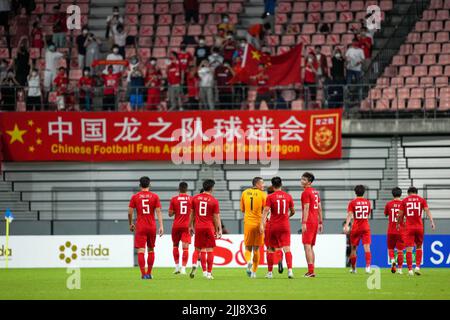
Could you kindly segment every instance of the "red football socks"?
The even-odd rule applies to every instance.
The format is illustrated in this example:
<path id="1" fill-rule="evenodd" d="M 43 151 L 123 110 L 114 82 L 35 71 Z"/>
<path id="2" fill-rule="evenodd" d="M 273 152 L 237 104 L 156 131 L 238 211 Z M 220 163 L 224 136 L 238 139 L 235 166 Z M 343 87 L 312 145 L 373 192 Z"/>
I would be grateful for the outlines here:
<path id="1" fill-rule="evenodd" d="M 416 249 L 416 267 L 419 268 L 420 268 L 422 260 L 423 252 L 423 250 L 421 249 Z"/>
<path id="2" fill-rule="evenodd" d="M 406 258 L 408 269 L 408 270 L 412 270 L 412 252 L 406 252 Z"/>
<path id="3" fill-rule="evenodd" d="M 194 249 L 194 251 L 192 257 L 192 265 L 194 266 L 198 265 L 197 264 L 199 253 L 200 252 Z"/>
<path id="4" fill-rule="evenodd" d="M 147 263 L 147 267 L 148 269 L 147 274 L 151 274 L 154 262 L 155 256 L 155 254 L 153 250 L 152 252 L 148 252 Z"/>
<path id="5" fill-rule="evenodd" d="M 308 273 L 314 273 L 314 264 L 308 264 Z"/>
<path id="6" fill-rule="evenodd" d="M 178 247 L 173 247 L 173 255 L 175 264 L 178 265 L 179 263 L 179 257 L 180 259 L 179 251 Z"/>
<path id="7" fill-rule="evenodd" d="M 356 269 L 356 263 L 357 257 L 355 254 L 354 256 L 350 256 L 350 261 L 352 269 Z"/>
<path id="8" fill-rule="evenodd" d="M 398 267 L 401 269 L 403 265 L 404 261 L 404 258 L 403 251 L 398 251 Z"/>
<path id="9" fill-rule="evenodd" d="M 388 249 L 388 252 L 390 263 L 393 259 L 394 261 L 394 250 L 392 249 Z"/>
<path id="10" fill-rule="evenodd" d="M 283 260 L 283 250 L 279 250 L 275 253 L 277 258 L 276 264 L 277 264 L 281 261 Z"/>
<path id="11" fill-rule="evenodd" d="M 146 274 L 145 265 L 145 253 L 143 253 L 139 252 L 138 255 L 138 262 L 140 269 L 142 275 L 144 275 Z"/>
<path id="12" fill-rule="evenodd" d="M 205 271 L 207 270 L 207 253 L 205 252 L 201 252 L 200 255 L 201 258 L 201 262 L 202 270 Z"/>
<path id="13" fill-rule="evenodd" d="M 285 253 L 285 257 L 287 266 L 288 269 L 292 269 L 292 254 L 290 251 Z"/>
<path id="14" fill-rule="evenodd" d="M 182 259 L 182 265 L 184 268 L 187 264 L 189 255 L 188 256 L 189 252 L 189 249 L 187 248 L 183 248 Z"/>
<path id="15" fill-rule="evenodd" d="M 268 272 L 272 272 L 273 268 L 274 257 L 274 253 L 270 252 L 267 252 L 267 260 L 268 268 Z"/>
<path id="16" fill-rule="evenodd" d="M 371 252 L 365 252 L 365 255 L 366 267 L 370 267 L 371 263 Z"/>
<path id="17" fill-rule="evenodd" d="M 214 257 L 214 252 L 207 252 L 207 272 L 210 273 L 212 272 Z"/>

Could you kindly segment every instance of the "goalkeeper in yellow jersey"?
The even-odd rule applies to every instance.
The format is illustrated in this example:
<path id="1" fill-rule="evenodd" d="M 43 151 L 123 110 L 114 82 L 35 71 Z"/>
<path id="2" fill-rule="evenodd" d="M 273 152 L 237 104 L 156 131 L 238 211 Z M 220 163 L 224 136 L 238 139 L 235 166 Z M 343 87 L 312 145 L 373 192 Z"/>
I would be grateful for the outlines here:
<path id="1" fill-rule="evenodd" d="M 255 177 L 252 181 L 252 188 L 249 188 L 242 192 L 240 206 L 241 210 L 244 214 L 244 233 L 245 255 L 245 259 L 247 263 L 247 275 L 252 278 L 256 278 L 256 273 L 260 260 L 260 249 L 264 244 L 264 234 L 260 232 L 259 227 L 262 217 L 262 213 L 266 200 L 267 195 L 264 191 L 264 180 L 260 177 Z M 252 251 L 253 253 L 253 259 L 252 256 Z"/>

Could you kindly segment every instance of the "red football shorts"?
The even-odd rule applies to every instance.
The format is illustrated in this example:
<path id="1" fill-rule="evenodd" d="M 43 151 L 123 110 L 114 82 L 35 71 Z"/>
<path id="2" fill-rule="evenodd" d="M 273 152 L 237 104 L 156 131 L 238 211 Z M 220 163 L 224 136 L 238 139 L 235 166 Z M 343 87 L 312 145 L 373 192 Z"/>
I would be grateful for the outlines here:
<path id="1" fill-rule="evenodd" d="M 420 228 L 416 229 L 407 229 L 405 232 L 405 245 L 408 247 L 418 246 L 422 246 L 423 242 L 424 234 L 423 228 Z"/>
<path id="2" fill-rule="evenodd" d="M 188 227 L 175 227 L 177 228 L 172 228 L 172 240 L 174 244 L 179 244 L 180 241 L 184 243 L 191 243 L 191 235 L 190 235 Z"/>
<path id="3" fill-rule="evenodd" d="M 194 246 L 197 248 L 213 248 L 216 246 L 215 239 L 215 234 L 213 229 L 209 228 L 202 228 L 200 229 L 195 229 L 195 237 Z"/>
<path id="4" fill-rule="evenodd" d="M 370 244 L 371 242 L 371 235 L 370 230 L 352 230 L 350 234 L 350 242 L 352 246 L 358 246 L 361 240 L 363 245 Z"/>
<path id="5" fill-rule="evenodd" d="M 153 248 L 155 247 L 156 237 L 156 226 L 153 227 L 141 228 L 136 227 L 135 236 L 134 242 L 135 248 L 145 248 L 147 245 L 147 248 Z"/>
<path id="6" fill-rule="evenodd" d="M 388 234 L 387 237 L 387 245 L 389 250 L 393 250 L 393 249 L 397 248 L 397 250 L 402 250 L 402 252 L 405 248 L 404 238 L 403 234 Z"/>
<path id="7" fill-rule="evenodd" d="M 306 227 L 306 232 L 302 233 L 302 242 L 305 246 L 305 244 L 314 246 L 316 242 L 316 238 L 318 230 L 318 224 L 308 224 L 307 222 Z"/>
<path id="8" fill-rule="evenodd" d="M 290 237 L 291 239 L 290 229 L 286 228 L 274 229 L 272 225 L 269 234 L 269 238 L 268 242 L 271 248 L 281 248 L 286 246 L 290 246 Z"/>
<path id="9" fill-rule="evenodd" d="M 265 226 L 264 237 L 264 243 L 266 247 L 271 247 L 269 242 L 270 238 L 270 226 L 267 222 Z"/>

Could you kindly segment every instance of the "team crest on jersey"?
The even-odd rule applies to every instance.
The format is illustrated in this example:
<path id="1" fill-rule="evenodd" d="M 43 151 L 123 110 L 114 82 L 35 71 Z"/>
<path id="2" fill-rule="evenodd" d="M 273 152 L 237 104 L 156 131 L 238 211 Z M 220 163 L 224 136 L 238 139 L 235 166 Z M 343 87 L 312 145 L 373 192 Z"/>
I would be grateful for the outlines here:
<path id="1" fill-rule="evenodd" d="M 321 155 L 326 155 L 334 151 L 338 145 L 339 139 L 339 113 L 332 113 L 334 114 L 313 115 L 311 116 L 310 129 L 310 146 L 315 153 Z"/>

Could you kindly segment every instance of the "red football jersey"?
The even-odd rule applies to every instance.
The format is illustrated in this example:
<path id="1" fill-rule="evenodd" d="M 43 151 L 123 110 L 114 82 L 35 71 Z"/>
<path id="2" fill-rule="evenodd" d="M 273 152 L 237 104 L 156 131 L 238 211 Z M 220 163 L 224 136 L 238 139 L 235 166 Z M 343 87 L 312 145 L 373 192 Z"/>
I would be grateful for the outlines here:
<path id="1" fill-rule="evenodd" d="M 114 74 L 102 74 L 102 77 L 104 81 L 104 95 L 112 95 L 116 94 L 117 91 L 119 86 L 120 78 L 120 73 L 116 73 Z"/>
<path id="2" fill-rule="evenodd" d="M 62 95 L 66 93 L 67 91 L 68 83 L 68 79 L 65 75 L 58 74 L 54 80 L 54 85 L 55 83 L 57 93 L 58 95 Z"/>
<path id="3" fill-rule="evenodd" d="M 366 230 L 370 230 L 370 228 L 368 220 L 370 216 L 371 209 L 371 205 L 370 201 L 364 198 L 356 198 L 349 202 L 347 211 L 353 213 L 354 220 L 352 230 L 357 230 L 361 231 Z"/>
<path id="4" fill-rule="evenodd" d="M 173 225 L 173 228 L 182 227 L 189 227 L 189 220 L 191 209 L 191 196 L 187 194 L 180 194 L 171 198 L 169 207 L 169 211 L 175 211 L 175 217 Z"/>
<path id="5" fill-rule="evenodd" d="M 219 208 L 219 204 L 216 198 L 210 194 L 206 193 L 202 193 L 196 195 L 191 198 L 191 204 L 194 211 L 195 219 L 195 227 L 199 229 L 206 228 L 214 228 L 214 224 L 213 215 L 215 214 L 219 214 L 220 210 Z"/>
<path id="6" fill-rule="evenodd" d="M 428 205 L 425 199 L 417 195 L 411 195 L 403 199 L 401 209 L 406 220 L 405 225 L 406 223 L 406 228 L 422 228 L 423 226 L 422 217 L 422 213 L 423 209 L 428 208 Z"/>
<path id="7" fill-rule="evenodd" d="M 88 76 L 88 77 L 83 76 L 83 77 L 80 78 L 78 83 L 79 87 L 79 93 L 80 97 L 84 97 L 86 96 L 86 92 L 87 90 L 91 96 L 93 92 L 91 91 L 94 84 L 94 82 L 92 78 Z M 88 89 L 85 91 L 84 88 Z"/>
<path id="8" fill-rule="evenodd" d="M 283 191 L 279 190 L 267 196 L 266 204 L 265 206 L 270 208 L 270 220 L 271 228 L 278 228 L 281 226 L 290 228 L 289 221 L 289 209 L 294 207 L 294 203 L 291 195 Z"/>
<path id="9" fill-rule="evenodd" d="M 181 82 L 181 78 L 180 67 L 178 63 L 175 63 L 173 62 L 168 66 L 167 71 L 167 80 L 169 85 L 179 85 Z"/>
<path id="10" fill-rule="evenodd" d="M 178 55 L 179 63 L 181 71 L 186 71 L 192 59 L 192 55 L 188 52 L 182 53 L 184 52 L 179 52 Z"/>
<path id="11" fill-rule="evenodd" d="M 132 196 L 128 207 L 136 209 L 137 215 L 137 219 L 136 226 L 155 226 L 155 208 L 161 208 L 160 200 L 157 194 L 148 191 L 141 191 Z"/>
<path id="12" fill-rule="evenodd" d="M 385 207 L 384 214 L 389 217 L 388 228 L 387 234 L 397 234 L 401 233 L 404 226 L 405 225 L 400 224 L 400 230 L 397 230 L 397 227 L 396 227 L 398 219 L 398 214 L 401 207 L 402 202 L 400 199 L 396 200 L 394 199 L 387 203 Z"/>
<path id="13" fill-rule="evenodd" d="M 306 205 L 304 204 L 309 204 L 309 209 L 307 221 L 302 221 L 302 223 L 305 223 L 318 224 L 320 198 L 319 193 L 318 191 L 311 187 L 307 187 L 302 193 L 301 197 L 302 207 Z"/>

